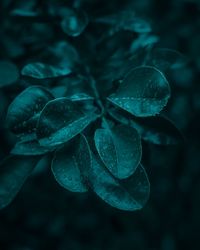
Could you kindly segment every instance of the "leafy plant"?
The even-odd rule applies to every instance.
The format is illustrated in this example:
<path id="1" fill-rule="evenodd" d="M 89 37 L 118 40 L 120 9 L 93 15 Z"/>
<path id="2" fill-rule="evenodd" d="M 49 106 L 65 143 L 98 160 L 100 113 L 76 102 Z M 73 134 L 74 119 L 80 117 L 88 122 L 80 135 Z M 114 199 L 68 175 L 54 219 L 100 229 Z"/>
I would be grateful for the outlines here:
<path id="1" fill-rule="evenodd" d="M 127 10 L 113 15 L 91 18 L 80 8 L 60 8 L 54 6 L 53 11 L 49 9 L 48 18 L 58 18 L 60 27 L 63 31 L 63 39 L 56 41 L 43 53 L 38 55 L 39 60 L 30 60 L 22 67 L 21 78 L 33 85 L 27 88 L 14 99 L 8 109 L 6 121 L 8 128 L 17 136 L 19 140 L 10 152 L 11 155 L 2 162 L 0 170 L 0 208 L 4 207 L 12 201 L 37 163 L 43 156 L 48 154 L 52 156 L 51 169 L 56 181 L 63 187 L 73 192 L 83 192 L 92 191 L 108 204 L 119 209 L 132 211 L 143 208 L 149 197 L 150 186 L 146 172 L 141 162 L 142 156 L 142 146 L 141 139 L 157 144 L 169 145 L 181 142 L 181 135 L 171 121 L 160 114 L 167 104 L 170 97 L 170 86 L 164 74 L 169 67 L 176 67 L 179 63 L 179 53 L 170 50 L 153 48 L 158 38 L 151 34 L 151 27 L 148 21 L 139 18 Z M 25 11 L 22 7 L 12 10 L 12 15 L 18 18 L 24 17 L 34 19 L 40 18 L 40 13 L 33 11 L 30 6 Z M 13 83 L 14 79 L 9 79 L 8 84 Z"/>

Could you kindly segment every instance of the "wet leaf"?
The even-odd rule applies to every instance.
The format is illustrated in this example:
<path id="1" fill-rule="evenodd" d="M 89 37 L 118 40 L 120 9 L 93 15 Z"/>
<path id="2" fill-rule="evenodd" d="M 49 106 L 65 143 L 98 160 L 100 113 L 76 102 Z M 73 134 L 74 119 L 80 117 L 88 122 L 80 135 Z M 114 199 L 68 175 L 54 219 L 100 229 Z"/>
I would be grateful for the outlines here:
<path id="1" fill-rule="evenodd" d="M 10 130 L 14 133 L 21 136 L 29 134 L 30 135 L 34 133 L 36 128 L 37 121 L 39 116 L 39 114 L 47 102 L 53 99 L 53 97 L 49 91 L 42 87 L 38 86 L 33 86 L 26 89 L 13 100 L 8 109 L 6 122 Z"/>
<path id="2" fill-rule="evenodd" d="M 38 159 L 40 158 L 36 157 L 14 156 L 10 156 L 4 160 L 0 165 L 0 209 L 4 208 L 6 206 L 10 203 L 11 203 L 19 191 L 37 163 Z"/>
<path id="3" fill-rule="evenodd" d="M 26 141 L 18 142 L 11 151 L 11 154 L 18 155 L 41 155 L 45 154 L 49 152 L 49 148 L 42 147 L 36 140 L 34 141 Z"/>
<path id="4" fill-rule="evenodd" d="M 61 148 L 56 151 L 55 154 L 54 158 L 52 162 L 52 171 L 55 178 L 58 183 L 63 187 L 67 189 L 72 192 L 86 192 L 88 188 L 84 185 L 79 168 L 77 162 L 81 159 L 77 159 L 77 155 L 76 157 L 77 151 L 77 140 L 72 142 L 68 145 Z"/>
<path id="5" fill-rule="evenodd" d="M 18 80 L 19 76 L 19 72 L 17 66 L 11 62 L 9 61 L 0 61 L 0 88 L 6 86 L 7 86 L 14 83 Z"/>
<path id="6" fill-rule="evenodd" d="M 79 150 L 79 156 L 81 160 L 79 161 L 79 165 L 81 172 L 86 180 L 91 189 L 103 200 L 110 205 L 121 210 L 132 211 L 140 209 L 144 206 L 147 201 L 149 196 L 149 192 L 150 188 L 148 178 L 144 169 L 140 164 L 134 174 L 129 178 L 122 181 L 115 179 L 109 171 L 105 167 L 101 161 L 92 153 L 85 137 L 82 136 L 81 138 Z"/>
<path id="7" fill-rule="evenodd" d="M 101 158 L 105 165 L 113 175 L 117 178 L 121 179 L 126 178 L 133 174 L 138 166 L 141 159 L 142 150 L 141 147 L 141 142 L 140 137 L 136 130 L 127 126 L 123 125 L 119 125 L 111 128 L 107 125 L 107 129 L 97 129 L 95 133 L 95 144 L 98 152 Z"/>
<path id="8" fill-rule="evenodd" d="M 42 111 L 39 120 L 37 130 L 37 137 L 39 141 L 42 146 L 52 146 L 59 145 L 68 141 L 81 132 L 94 120 L 96 119 L 96 114 L 89 114 L 87 115 L 82 112 L 75 103 L 71 101 L 67 98 L 59 98 L 49 102 Z"/>
<path id="9" fill-rule="evenodd" d="M 125 77 L 119 87 L 117 91 L 107 99 L 114 104 L 136 116 L 143 117 L 152 116 L 158 114 L 166 105 L 170 96 L 170 88 L 168 82 L 165 77 L 160 71 L 155 68 L 147 66 L 141 66 L 143 67 L 138 67 L 129 72 Z"/>
<path id="10" fill-rule="evenodd" d="M 71 70 L 70 69 L 66 67 L 56 66 L 46 64 L 39 62 L 34 62 L 36 63 L 32 63 L 25 65 L 21 72 L 22 75 L 38 79 L 54 78 L 57 77 L 66 76 L 70 74 L 71 72 Z"/>

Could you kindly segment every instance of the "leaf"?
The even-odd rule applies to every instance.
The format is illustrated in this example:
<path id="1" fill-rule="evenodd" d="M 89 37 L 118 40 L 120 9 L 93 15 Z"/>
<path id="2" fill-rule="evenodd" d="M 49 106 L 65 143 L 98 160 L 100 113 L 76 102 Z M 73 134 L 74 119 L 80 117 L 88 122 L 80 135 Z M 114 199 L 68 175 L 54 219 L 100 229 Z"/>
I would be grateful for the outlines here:
<path id="1" fill-rule="evenodd" d="M 134 117 L 131 115 L 120 110 L 114 109 L 110 109 L 109 114 L 116 120 L 122 123 L 130 126 L 136 129 L 141 136 L 143 140 L 147 141 L 154 144 L 161 145 L 172 145 L 176 144 L 183 143 L 183 136 L 173 123 L 173 122 L 169 120 L 169 119 L 162 115 L 156 116 L 155 117 L 141 118 Z"/>
<path id="2" fill-rule="evenodd" d="M 32 171 L 36 164 L 39 159 L 38 157 L 12 156 L 10 156 L 4 160 L 0 165 L 0 209 L 1 209 L 8 205 L 15 197 Z"/>
<path id="3" fill-rule="evenodd" d="M 93 191 L 103 200 L 110 205 L 119 209 L 128 211 L 132 211 L 140 209 L 144 206 L 147 201 L 149 196 L 149 192 L 150 188 L 148 178 L 144 169 L 140 164 L 134 174 L 129 178 L 122 181 L 115 179 L 109 171 L 105 168 L 103 164 L 91 151 L 86 139 L 83 135 L 80 142 L 78 158 L 81 159 L 78 161 L 81 172 L 86 180 L 85 180 Z"/>
<path id="4" fill-rule="evenodd" d="M 9 61 L 2 61 L 1 59 L 0 64 L 0 87 L 8 86 L 9 85 L 14 83 L 18 80 L 19 76 L 19 72 L 17 66 L 11 62 Z"/>
<path id="5" fill-rule="evenodd" d="M 6 121 L 9 128 L 12 132 L 16 134 L 21 136 L 25 134 L 26 135 L 31 135 L 35 132 L 36 126 L 38 120 L 39 114 L 47 102 L 53 99 L 53 97 L 49 91 L 42 87 L 38 86 L 33 86 L 26 89 L 13 100 L 8 109 Z"/>
<path id="6" fill-rule="evenodd" d="M 24 141 L 17 143 L 11 151 L 11 154 L 18 155 L 42 155 L 48 153 L 50 151 L 49 148 L 42 147 L 36 140 L 34 141 Z"/>
<path id="7" fill-rule="evenodd" d="M 188 63 L 188 59 L 183 55 L 179 52 L 174 50 L 163 48 L 155 48 L 151 53 L 149 59 L 149 63 L 151 64 L 163 72 L 167 71 L 169 69 L 178 69 L 183 67 Z"/>
<path id="8" fill-rule="evenodd" d="M 98 152 L 102 160 L 111 173 L 117 178 L 121 179 L 126 178 L 133 174 L 140 162 L 142 153 L 140 137 L 136 130 L 127 126 L 123 125 L 119 125 L 111 128 L 107 125 L 107 129 L 97 129 L 95 133 L 95 144 Z"/>
<path id="9" fill-rule="evenodd" d="M 63 31 L 68 35 L 74 37 L 76 37 L 80 35 L 85 29 L 89 22 L 88 17 L 85 12 L 81 11 L 77 11 L 70 9 L 65 8 L 65 12 L 63 14 L 63 18 L 61 22 L 61 26 Z"/>
<path id="10" fill-rule="evenodd" d="M 38 62 L 33 62 L 35 63 L 31 63 L 24 66 L 21 72 L 22 75 L 38 79 L 54 78 L 58 77 L 65 76 L 69 75 L 71 73 L 71 69 L 70 69 L 67 67 L 55 66 Z"/>
<path id="11" fill-rule="evenodd" d="M 70 144 L 59 149 L 55 152 L 54 158 L 52 162 L 52 166 L 51 168 L 54 176 L 57 182 L 63 187 L 67 189 L 72 192 L 86 192 L 87 188 L 83 182 L 77 161 L 81 159 L 77 159 L 76 153 L 77 149 L 76 150 L 77 143 L 73 141 L 74 142 Z"/>
<path id="12" fill-rule="evenodd" d="M 135 119 L 131 120 L 131 121 L 130 125 L 136 129 L 141 135 L 143 139 L 152 143 L 159 145 L 173 145 L 183 143 L 183 136 L 181 133 L 172 122 L 168 119 L 162 116 L 156 116 L 154 117 Z"/>
<path id="13" fill-rule="evenodd" d="M 37 130 L 37 136 L 39 143 L 43 146 L 54 146 L 59 145 L 68 141 L 84 130 L 92 121 L 96 119 L 96 114 L 84 114 L 76 104 L 67 98 L 59 98 L 49 102 L 42 111 L 39 120 Z"/>
<path id="14" fill-rule="evenodd" d="M 121 30 L 125 30 L 132 31 L 138 33 L 147 33 L 151 31 L 151 27 L 149 23 L 143 19 L 136 17 L 134 12 L 131 10 L 126 10 L 124 11 L 120 11 L 119 13 L 107 16 L 102 17 L 95 20 L 96 22 L 105 24 L 110 25 L 115 27 L 115 31 Z"/>
<path id="15" fill-rule="evenodd" d="M 117 91 L 107 99 L 114 104 L 136 116 L 143 117 L 152 116 L 158 114 L 164 108 L 167 103 L 170 96 L 170 88 L 168 82 L 165 77 L 160 71 L 155 68 L 147 66 L 142 66 L 134 69 L 127 74 L 123 80 Z"/>
<path id="16" fill-rule="evenodd" d="M 75 47 L 65 40 L 61 40 L 61 41 L 55 43 L 51 46 L 48 49 L 48 57 L 51 57 L 60 67 L 65 68 L 65 67 L 72 70 L 70 71 L 74 71 L 76 70 L 76 66 L 79 62 L 80 64 L 80 57 Z"/>
<path id="17" fill-rule="evenodd" d="M 95 99 L 87 94 L 83 93 L 79 93 L 72 95 L 70 98 L 71 100 L 76 102 L 81 101 L 86 101 L 93 100 Z"/>

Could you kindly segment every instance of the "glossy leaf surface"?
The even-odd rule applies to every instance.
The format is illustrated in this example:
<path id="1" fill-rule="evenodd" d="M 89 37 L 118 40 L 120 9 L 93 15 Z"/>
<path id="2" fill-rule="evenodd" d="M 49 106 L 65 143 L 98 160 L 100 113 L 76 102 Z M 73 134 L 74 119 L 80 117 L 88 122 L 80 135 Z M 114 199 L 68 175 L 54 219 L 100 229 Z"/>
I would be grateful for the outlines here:
<path id="1" fill-rule="evenodd" d="M 114 127 L 105 129 L 97 129 L 95 133 L 95 144 L 98 152 L 102 160 L 111 173 L 117 178 L 121 179 L 126 178 L 133 174 L 137 167 L 141 159 L 141 155 L 142 153 L 140 137 L 137 131 L 134 129 L 124 125 Z"/>
<path id="2" fill-rule="evenodd" d="M 53 97 L 49 91 L 48 91 L 44 88 L 37 86 L 33 86 L 24 90 L 21 94 L 16 97 L 10 105 L 8 109 L 7 116 L 7 124 L 11 131 L 18 135 L 31 134 L 35 132 L 35 130 L 39 114 L 47 102 L 53 99 Z"/>
<path id="3" fill-rule="evenodd" d="M 80 159 L 79 164 L 80 169 L 86 181 L 92 190 L 103 200 L 110 205 L 119 209 L 128 211 L 132 211 L 140 209 L 144 206 L 149 196 L 149 190 L 150 188 L 148 178 L 144 169 L 140 164 L 134 174 L 129 178 L 122 181 L 116 180 L 109 171 L 105 167 L 101 161 L 92 153 L 85 137 L 82 136 L 79 149 L 79 155 Z"/>
<path id="4" fill-rule="evenodd" d="M 96 117 L 95 114 L 87 114 L 89 115 L 84 114 L 76 104 L 67 98 L 59 98 L 49 102 L 42 111 L 38 124 L 37 131 L 37 137 L 41 145 L 46 146 L 52 146 L 59 145 L 68 141 L 85 129 Z"/>
<path id="5" fill-rule="evenodd" d="M 55 178 L 58 183 L 63 187 L 67 189 L 72 192 L 86 192 L 88 188 L 84 185 L 78 165 L 78 161 L 81 159 L 77 159 L 77 147 L 77 142 L 76 140 L 61 148 L 56 151 L 55 154 L 54 158 L 52 162 L 52 171 Z"/>
<path id="6" fill-rule="evenodd" d="M 167 103 L 170 96 L 170 88 L 168 82 L 163 74 L 158 70 L 152 67 L 147 66 L 143 66 L 134 69 L 127 74 L 120 85 L 117 91 L 108 98 L 108 100 L 123 109 L 127 111 L 136 116 L 143 117 L 152 116 L 157 114 L 164 108 Z"/>

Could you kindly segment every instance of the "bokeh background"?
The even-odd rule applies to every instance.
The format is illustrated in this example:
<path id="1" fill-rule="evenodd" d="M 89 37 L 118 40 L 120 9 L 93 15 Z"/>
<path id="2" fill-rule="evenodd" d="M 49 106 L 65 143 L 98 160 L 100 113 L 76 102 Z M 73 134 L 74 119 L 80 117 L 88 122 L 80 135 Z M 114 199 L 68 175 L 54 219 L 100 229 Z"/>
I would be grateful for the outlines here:
<path id="1" fill-rule="evenodd" d="M 97 13 L 112 12 L 122 9 L 128 3 L 137 15 L 148 20 L 151 24 L 154 34 L 159 37 L 158 47 L 164 47 L 180 51 L 189 59 L 189 63 L 183 68 L 174 70 L 169 73 L 168 77 L 172 90 L 172 98 L 167 110 L 167 114 L 182 132 L 186 138 L 183 145 L 169 147 L 152 145 L 144 143 L 143 161 L 151 184 L 151 194 L 148 203 L 142 210 L 135 212 L 124 212 L 110 207 L 92 194 L 74 194 L 63 189 L 54 180 L 51 172 L 47 169 L 42 171 L 38 168 L 24 185 L 14 202 L 0 212 L 0 250 L 44 250 L 48 249 L 63 250 L 177 250 L 191 249 L 196 250 L 200 249 L 200 136 L 199 132 L 200 126 L 200 0 L 170 0 L 166 1 L 156 0 L 132 0 L 117 1 L 111 0 L 84 0 L 88 11 L 93 14 Z M 36 4 L 39 11 L 45 13 L 46 1 L 34 1 L 0 0 L 0 60 L 10 60 L 20 67 L 28 58 L 37 56 L 45 46 L 48 46 L 59 33 L 56 29 L 56 24 L 45 19 L 38 23 L 33 23 L 31 19 L 14 19 L 11 13 L 17 4 Z M 11 100 L 23 89 L 32 83 L 21 81 L 17 84 L 0 88 L 0 156 L 2 160 L 8 153 L 16 139 L 4 128 L 4 121 L 7 108 Z M 64 4 L 71 4 L 72 1 L 60 1 Z M 53 4 L 58 1 L 50 0 L 48 4 Z M 43 161 L 50 161 L 46 157 Z"/>

